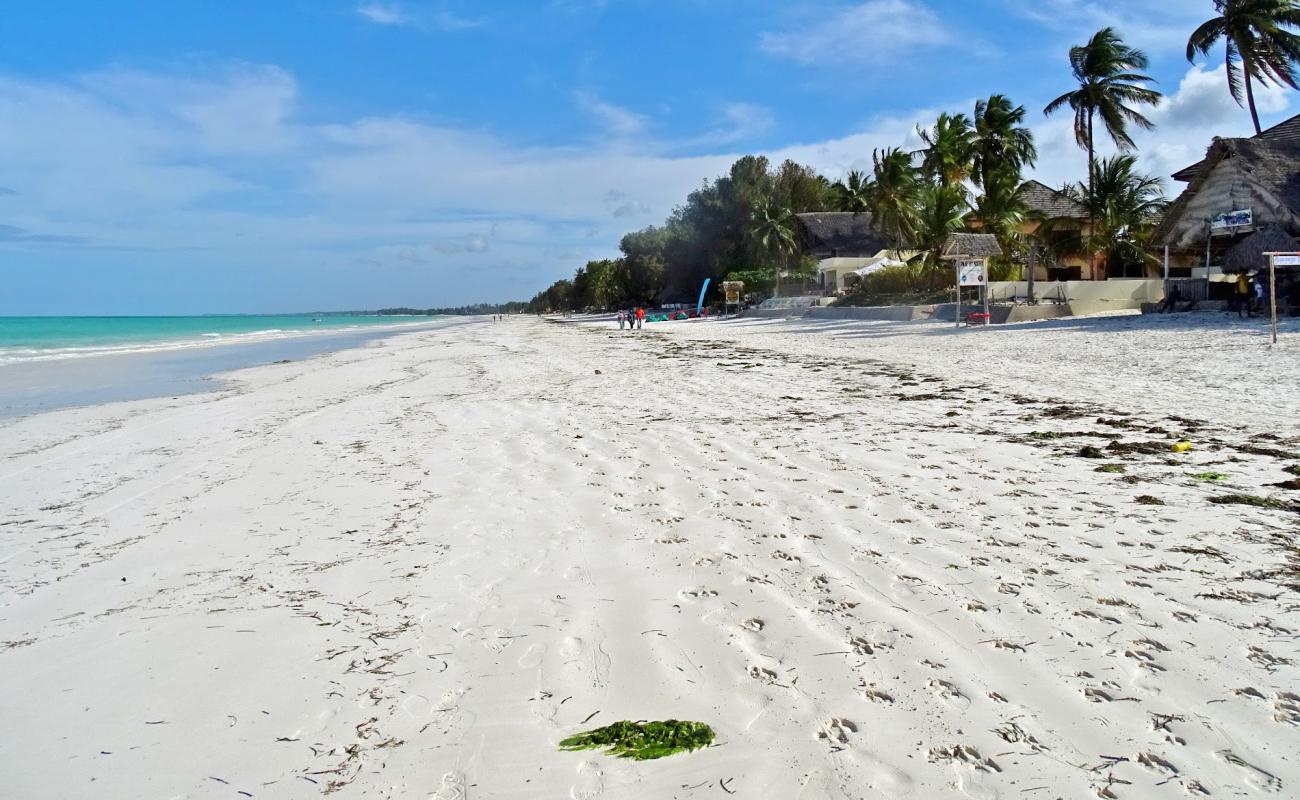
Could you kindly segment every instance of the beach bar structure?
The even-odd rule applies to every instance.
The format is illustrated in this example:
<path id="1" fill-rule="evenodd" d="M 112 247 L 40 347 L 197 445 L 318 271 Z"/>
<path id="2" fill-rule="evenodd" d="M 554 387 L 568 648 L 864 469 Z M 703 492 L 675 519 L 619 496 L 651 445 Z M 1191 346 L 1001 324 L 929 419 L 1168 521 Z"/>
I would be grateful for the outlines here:
<path id="1" fill-rule="evenodd" d="M 1202 161 L 1174 173 L 1173 178 L 1189 184 L 1167 210 L 1152 239 L 1163 262 L 1163 278 L 1182 282 L 1181 293 L 1190 299 L 1205 299 L 1228 293 L 1227 289 L 1212 291 L 1212 284 L 1233 282 L 1239 272 L 1262 273 L 1268 269 L 1267 251 L 1286 252 L 1297 250 L 1296 238 L 1300 235 L 1300 116 L 1296 116 L 1252 138 L 1215 138 Z"/>

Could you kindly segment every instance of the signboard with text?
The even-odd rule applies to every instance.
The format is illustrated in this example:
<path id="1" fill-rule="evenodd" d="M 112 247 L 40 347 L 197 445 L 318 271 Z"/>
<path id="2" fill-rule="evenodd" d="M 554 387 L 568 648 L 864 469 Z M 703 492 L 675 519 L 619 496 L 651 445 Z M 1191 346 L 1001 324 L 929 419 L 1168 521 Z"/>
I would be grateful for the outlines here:
<path id="1" fill-rule="evenodd" d="M 980 286 L 986 284 L 985 261 L 962 261 L 957 264 L 959 287 Z"/>
<path id="2" fill-rule="evenodd" d="M 1253 209 L 1241 209 L 1222 213 L 1214 216 L 1211 220 L 1211 232 L 1215 235 L 1230 234 L 1239 228 L 1253 226 Z"/>

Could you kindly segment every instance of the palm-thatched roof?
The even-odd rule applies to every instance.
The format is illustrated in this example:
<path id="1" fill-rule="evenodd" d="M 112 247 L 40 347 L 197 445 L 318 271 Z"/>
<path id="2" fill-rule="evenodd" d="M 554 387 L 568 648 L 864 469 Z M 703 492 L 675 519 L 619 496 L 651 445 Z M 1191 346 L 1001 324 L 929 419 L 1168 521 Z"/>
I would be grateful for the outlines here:
<path id="1" fill-rule="evenodd" d="M 1297 115 L 1261 132 L 1253 139 L 1285 144 L 1300 144 L 1300 115 Z M 1206 164 L 1206 159 L 1173 173 L 1172 178 L 1182 182 L 1189 182 L 1195 179 Z"/>
<path id="2" fill-rule="evenodd" d="M 1083 205 L 1062 192 L 1054 189 L 1036 180 L 1027 180 L 1022 187 L 1022 196 L 1029 209 L 1048 219 L 1071 219 L 1080 220 L 1088 218 L 1088 211 Z"/>
<path id="3" fill-rule="evenodd" d="M 1192 206 L 1206 204 L 1196 202 L 1199 194 L 1206 190 L 1208 198 L 1216 191 L 1241 201 L 1248 196 L 1255 207 L 1255 224 L 1261 226 L 1268 224 L 1281 225 L 1300 233 L 1300 140 L 1255 138 L 1216 138 L 1207 152 L 1207 156 L 1192 182 L 1168 208 L 1152 240 L 1176 246 L 1187 245 L 1179 239 L 1192 239 L 1190 226 L 1205 226 L 1204 207 L 1189 215 Z M 1234 162 L 1235 172 L 1230 186 L 1221 181 L 1217 188 L 1210 183 L 1219 165 L 1230 160 Z M 1218 208 L 1219 213 L 1246 206 L 1235 205 L 1231 208 Z"/>
<path id="4" fill-rule="evenodd" d="M 941 254 L 944 259 L 970 258 L 974 259 L 998 257 L 1004 255 L 995 235 L 989 234 L 961 233 L 950 234 L 945 242 Z"/>
<path id="5" fill-rule="evenodd" d="M 804 251 L 820 259 L 839 257 L 871 257 L 890 245 L 876 229 L 871 213 L 863 212 L 814 212 L 797 214 L 800 241 Z"/>
<path id="6" fill-rule="evenodd" d="M 1267 268 L 1269 259 L 1264 253 L 1289 252 L 1300 252 L 1300 245 L 1294 237 L 1275 227 L 1268 227 L 1251 233 L 1233 246 L 1225 253 L 1222 266 L 1225 272 L 1246 272 Z"/>

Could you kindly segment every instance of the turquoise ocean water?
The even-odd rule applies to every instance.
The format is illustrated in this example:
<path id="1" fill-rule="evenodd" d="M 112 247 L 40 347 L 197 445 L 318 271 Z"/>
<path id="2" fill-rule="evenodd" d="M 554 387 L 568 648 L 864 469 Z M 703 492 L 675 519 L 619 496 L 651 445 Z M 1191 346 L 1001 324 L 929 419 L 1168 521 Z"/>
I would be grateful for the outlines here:
<path id="1" fill-rule="evenodd" d="M 0 317 L 0 364 L 71 359 L 115 353 L 146 352 L 198 348 L 221 344 L 248 343 L 309 336 L 316 334 L 401 327 L 430 322 L 429 317 L 403 317 L 368 315 L 231 315 L 155 317 Z"/>

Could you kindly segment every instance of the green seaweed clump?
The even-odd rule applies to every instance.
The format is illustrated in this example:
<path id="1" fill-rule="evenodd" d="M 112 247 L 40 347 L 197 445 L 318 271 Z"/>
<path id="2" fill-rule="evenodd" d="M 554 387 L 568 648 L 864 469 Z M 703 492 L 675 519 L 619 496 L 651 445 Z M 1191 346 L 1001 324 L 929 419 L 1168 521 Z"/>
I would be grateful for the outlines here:
<path id="1" fill-rule="evenodd" d="M 1300 476 L 1300 464 L 1294 464 L 1283 467 L 1283 471 L 1289 474 Z"/>
<path id="2" fill-rule="evenodd" d="M 1080 457 L 1087 458 L 1098 459 L 1106 457 L 1106 453 L 1096 446 L 1090 445 L 1085 445 L 1079 450 L 1078 454 Z"/>
<path id="3" fill-rule="evenodd" d="M 1031 439 L 1049 440 L 1062 438 L 1065 435 L 1058 432 L 1031 431 L 1028 435 Z"/>
<path id="4" fill-rule="evenodd" d="M 1220 505 L 1247 505 L 1261 508 L 1279 510 L 1294 510 L 1286 503 L 1276 499 L 1243 494 L 1228 494 L 1209 498 L 1209 502 Z"/>
<path id="5" fill-rule="evenodd" d="M 1095 472 L 1104 473 L 1122 474 L 1126 471 L 1126 467 L 1121 464 L 1104 464 L 1094 469 Z"/>
<path id="6" fill-rule="evenodd" d="M 1166 504 L 1159 498 L 1149 495 L 1140 495 L 1135 498 L 1135 502 L 1145 505 L 1153 505 L 1162 506 Z"/>
<path id="7" fill-rule="evenodd" d="M 607 755 L 638 760 L 656 759 L 682 752 L 689 752 L 711 745 L 715 732 L 706 724 L 689 721 L 668 720 L 666 721 L 642 722 L 622 721 L 564 739 L 559 744 L 561 751 L 572 751 L 604 748 Z"/>
<path id="8" fill-rule="evenodd" d="M 1229 476 L 1223 473 L 1212 471 L 1208 471 L 1195 474 L 1192 477 L 1198 480 L 1207 481 L 1222 481 L 1227 480 Z"/>

